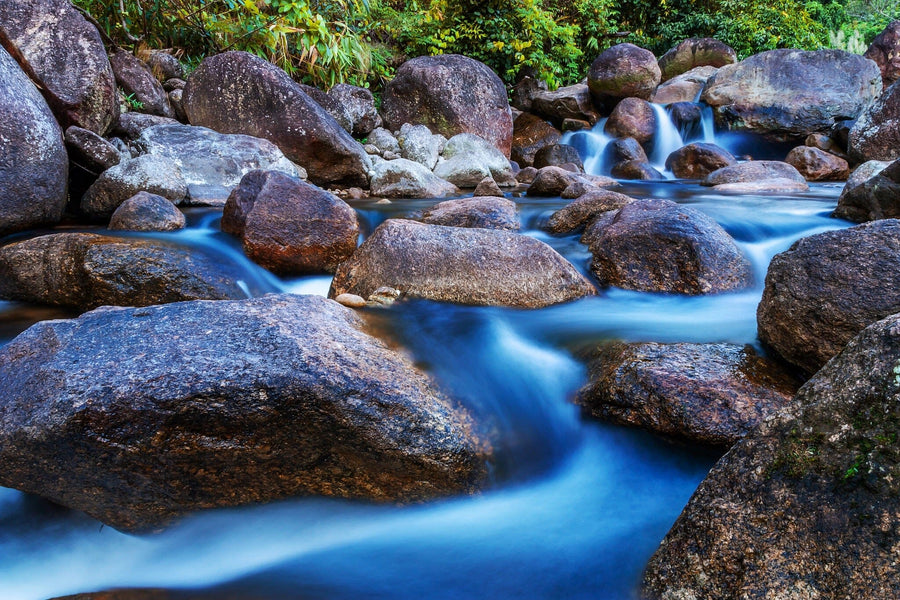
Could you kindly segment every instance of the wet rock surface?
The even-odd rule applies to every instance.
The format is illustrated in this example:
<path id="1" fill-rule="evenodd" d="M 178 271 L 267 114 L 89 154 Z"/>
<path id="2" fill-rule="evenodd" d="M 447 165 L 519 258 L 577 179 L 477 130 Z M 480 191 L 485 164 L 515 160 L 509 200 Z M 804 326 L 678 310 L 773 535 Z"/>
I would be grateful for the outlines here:
<path id="1" fill-rule="evenodd" d="M 618 210 L 636 199 L 624 194 L 606 190 L 591 190 L 581 195 L 565 207 L 553 213 L 549 220 L 545 229 L 552 234 L 561 235 L 579 231 L 583 229 L 593 220 L 604 213 Z"/>
<path id="2" fill-rule="evenodd" d="M 603 131 L 612 137 L 623 138 L 632 138 L 643 145 L 649 143 L 656 131 L 657 127 L 656 117 L 649 102 L 636 98 L 625 98 L 618 103 L 610 115 Z"/>
<path id="3" fill-rule="evenodd" d="M 184 229 L 186 221 L 184 214 L 174 206 L 172 202 L 163 197 L 145 192 L 140 192 L 121 204 L 112 215 L 108 228 L 112 230 L 143 231 L 172 231 Z"/>
<path id="4" fill-rule="evenodd" d="M 478 197 L 449 200 L 438 204 L 425 211 L 422 216 L 421 221 L 428 224 L 458 227 L 493 229 L 513 231 L 518 231 L 520 227 L 516 203 L 503 197 L 482 196 Z"/>
<path id="5" fill-rule="evenodd" d="M 362 322 L 353 311 L 321 297 L 280 295 L 235 302 L 194 302 L 135 309 L 100 309 L 73 320 L 40 322 L 0 351 L 0 440 L 0 482 L 84 511 L 109 525 L 128 531 L 156 528 L 198 509 L 265 502 L 292 496 L 314 494 L 385 501 L 416 501 L 448 494 L 471 492 L 485 481 L 489 443 L 477 433 L 467 412 L 436 390 L 408 361 L 362 331 Z"/>
<path id="6" fill-rule="evenodd" d="M 666 169 L 672 171 L 676 178 L 693 179 L 703 179 L 713 172 L 736 163 L 735 157 L 729 152 L 714 144 L 697 142 L 688 144 L 670 154 L 666 161 Z"/>

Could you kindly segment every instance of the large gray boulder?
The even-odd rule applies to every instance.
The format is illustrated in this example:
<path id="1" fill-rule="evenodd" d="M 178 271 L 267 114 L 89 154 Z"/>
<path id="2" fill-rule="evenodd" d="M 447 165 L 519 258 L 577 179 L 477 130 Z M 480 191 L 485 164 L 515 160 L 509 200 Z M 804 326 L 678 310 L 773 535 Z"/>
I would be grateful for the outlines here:
<path id="1" fill-rule="evenodd" d="M 786 49 L 777 49 L 754 55 L 738 63 L 723 66 L 708 81 L 700 100 L 713 107 L 717 124 L 721 128 L 759 133 L 776 140 L 801 142 L 810 132 L 828 132 L 836 122 L 857 117 L 882 92 L 881 73 L 873 62 L 858 55 L 838 50 L 805 51 Z"/>
<path id="2" fill-rule="evenodd" d="M 546 244 L 530 237 L 508 231 L 428 225 L 403 219 L 391 219 L 384 222 L 336 272 L 329 294 L 332 298 L 343 293 L 351 293 L 366 298 L 382 285 L 392 287 L 409 297 L 474 305 L 495 305 L 525 308 L 537 308 L 572 300 L 595 293 L 594 287 L 573 266 Z"/>
<path id="3" fill-rule="evenodd" d="M 114 124 L 120 113 L 114 76 L 100 34 L 73 6 L 68 0 L 0 0 L 0 44 L 16 58 L 24 63 L 29 74 L 40 87 L 59 124 L 65 129 L 73 124 L 102 135 Z"/>
<path id="4" fill-rule="evenodd" d="M 435 175 L 426 167 L 420 163 L 405 159 L 398 159 L 390 161 L 377 161 L 373 167 L 370 192 L 372 196 L 379 196 L 389 198 L 434 198 L 459 193 L 459 189 L 451 183 Z"/>
<path id="5" fill-rule="evenodd" d="M 763 295 L 757 311 L 759 338 L 785 359 L 810 374 L 815 373 L 851 339 L 871 323 L 892 314 L 900 312 L 900 271 L 897 267 L 900 256 L 900 220 L 885 219 L 842 230 L 827 232 L 800 239 L 786 251 L 775 256 L 769 266 Z"/>
<path id="6" fill-rule="evenodd" d="M 900 597 L 900 576 L 897 569 L 897 544 L 900 537 L 900 462 L 897 443 L 900 418 L 900 316 L 894 315 L 867 328 L 801 388 L 794 401 L 735 445 L 709 472 L 648 564 L 643 579 L 642 597 L 649 600 L 763 598 L 803 599 L 822 598 L 860 598 L 888 600 Z"/>
<path id="7" fill-rule="evenodd" d="M 151 155 L 142 155 L 135 158 L 124 160 L 103 172 L 87 191 L 81 201 L 81 210 L 90 218 L 100 218 L 109 217 L 124 201 L 138 193 L 144 191 L 164 197 L 177 205 L 187 197 L 188 188 L 178 165 L 172 160 L 161 156 Z"/>
<path id="8" fill-rule="evenodd" d="M 9 244 L 0 248 L 0 298 L 86 310 L 104 305 L 141 306 L 199 299 L 235 299 L 248 297 L 239 282 L 243 281 L 255 293 L 268 291 L 247 278 L 238 267 L 218 257 L 193 248 L 186 248 L 159 240 L 113 237 L 90 233 L 66 233 L 47 235 Z"/>
<path id="9" fill-rule="evenodd" d="M 491 177 L 499 186 L 515 186 L 515 178 L 508 158 L 488 141 L 478 135 L 463 133 L 454 136 L 448 140 L 443 149 L 442 155 L 433 172 L 437 176 L 459 187 L 475 187 L 486 177 Z"/>
<path id="10" fill-rule="evenodd" d="M 318 185 L 368 186 L 368 172 L 371 166 L 368 156 L 360 145 L 316 102 L 311 98 L 284 71 L 264 60 L 245 52 L 232 51 L 208 57 L 191 75 L 183 93 L 184 108 L 191 124 L 210 128 L 221 133 L 245 134 L 270 140 L 292 161 L 305 168 L 311 181 Z"/>
<path id="11" fill-rule="evenodd" d="M 35 227 L 54 224 L 61 219 L 67 198 L 68 161 L 61 130 L 45 101 L 32 83 L 9 54 L 0 47 L 0 236 Z"/>
<path id="12" fill-rule="evenodd" d="M 475 491 L 487 478 L 490 443 L 480 434 L 467 411 L 441 393 L 410 361 L 363 331 L 362 317 L 332 301 L 316 296 L 274 295 L 236 302 L 190 302 L 144 308 L 99 309 L 77 319 L 40 322 L 0 350 L 0 485 L 17 488 L 83 511 L 109 525 L 129 532 L 156 529 L 190 512 L 314 494 L 383 502 L 412 501 Z"/>
<path id="13" fill-rule="evenodd" d="M 287 159 L 278 147 L 268 140 L 247 135 L 219 133 L 208 128 L 178 124 L 162 124 L 144 129 L 132 145 L 136 152 L 168 159 L 177 165 L 188 188 L 188 203 L 193 204 L 222 205 L 244 176 L 254 170 L 266 170 L 279 171 L 295 178 L 302 175 L 291 161 Z"/>
<path id="14" fill-rule="evenodd" d="M 484 138 L 501 151 L 508 158 L 510 154 L 513 124 L 506 88 L 500 78 L 486 65 L 474 59 L 458 55 L 449 54 L 414 58 L 401 65 L 392 81 L 385 86 L 382 105 L 382 112 L 387 128 L 396 131 L 405 123 L 425 124 L 434 132 L 450 138 L 461 133 L 474 133 Z"/>
<path id="15" fill-rule="evenodd" d="M 850 131 L 848 143 L 848 150 L 851 157 L 858 162 L 873 160 L 880 160 L 885 161 L 900 158 L 900 86 L 896 82 L 887 88 L 882 95 L 863 112 L 853 125 Z"/>

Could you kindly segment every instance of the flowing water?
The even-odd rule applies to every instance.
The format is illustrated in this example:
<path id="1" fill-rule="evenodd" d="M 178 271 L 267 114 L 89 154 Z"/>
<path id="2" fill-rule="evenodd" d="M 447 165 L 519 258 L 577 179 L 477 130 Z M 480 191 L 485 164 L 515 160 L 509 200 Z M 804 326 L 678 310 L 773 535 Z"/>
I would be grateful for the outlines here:
<path id="1" fill-rule="evenodd" d="M 119 587 L 168 588 L 179 598 L 260 600 L 388 598 L 392 599 L 633 598 L 643 567 L 717 456 L 628 429 L 602 424 L 582 417 L 569 400 L 587 376 L 579 353 L 605 340 L 757 343 L 755 312 L 769 259 L 800 237 L 848 225 L 828 217 L 842 186 L 815 184 L 810 193 L 787 196 L 726 196 L 688 182 L 625 183 L 624 192 L 637 197 L 661 197 L 692 206 L 713 217 L 733 236 L 754 265 L 755 285 L 742 292 L 700 297 L 604 290 L 596 297 L 538 310 L 469 307 L 414 300 L 373 314 L 421 364 L 481 418 L 496 424 L 500 441 L 495 485 L 478 496 L 450 499 L 418 506 L 396 507 L 323 499 L 301 499 L 265 506 L 215 511 L 191 517 L 162 534 L 138 537 L 122 534 L 85 516 L 0 487 L 0 599 L 41 600 L 55 596 Z M 325 294 L 329 284 L 327 276 L 279 280 L 244 259 L 233 239 L 218 232 L 218 212 L 198 209 L 190 214 L 188 230 L 164 236 L 242 266 L 247 294 L 281 291 Z M 566 200 L 517 198 L 524 232 L 548 243 L 586 273 L 590 256 L 576 236 L 550 237 L 539 228 Z M 66 311 L 0 302 L 0 345 L 37 320 L 73 316 Z M 384 219 L 431 205 L 434 201 L 398 201 L 392 204 L 356 203 L 366 234 Z"/>

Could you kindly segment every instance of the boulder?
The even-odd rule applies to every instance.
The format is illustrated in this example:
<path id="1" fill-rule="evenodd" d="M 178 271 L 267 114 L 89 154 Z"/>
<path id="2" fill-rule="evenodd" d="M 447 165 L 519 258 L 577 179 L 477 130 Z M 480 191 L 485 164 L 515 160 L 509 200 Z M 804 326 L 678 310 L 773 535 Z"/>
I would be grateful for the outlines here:
<path id="1" fill-rule="evenodd" d="M 791 150 L 784 161 L 793 166 L 809 181 L 825 181 L 846 180 L 849 175 L 849 164 L 844 159 L 819 149 L 806 146 L 798 146 Z"/>
<path id="2" fill-rule="evenodd" d="M 650 162 L 644 149 L 636 139 L 629 137 L 615 139 L 604 148 L 603 163 L 614 165 L 629 161 L 635 161 L 645 163 Z"/>
<path id="3" fill-rule="evenodd" d="M 778 141 L 802 141 L 810 132 L 827 132 L 839 120 L 856 118 L 881 92 L 881 75 L 874 63 L 858 55 L 838 50 L 803 51 L 788 49 L 777 49 L 754 55 L 736 64 L 723 66 L 709 79 L 700 99 L 714 109 L 717 126 L 722 129 L 749 131 L 761 134 Z"/>
<path id="4" fill-rule="evenodd" d="M 631 97 L 648 100 L 660 82 L 661 74 L 656 57 L 649 51 L 629 43 L 620 43 L 602 52 L 593 62 L 588 73 L 588 84 L 590 91 L 596 102 L 606 104 L 619 99 Z"/>
<path id="5" fill-rule="evenodd" d="M 167 96 L 170 106 L 171 106 L 177 120 L 182 123 L 188 124 L 189 120 L 184 109 L 183 96 L 183 89 L 176 89 L 168 92 Z"/>
<path id="6" fill-rule="evenodd" d="M 607 343 L 591 353 L 588 365 L 589 381 L 575 396 L 575 402 L 596 418 L 648 430 L 672 438 L 713 446 L 730 447 L 768 417 L 789 404 L 800 384 L 772 360 L 760 356 L 749 346 L 718 344 Z"/>
<path id="7" fill-rule="evenodd" d="M 681 102 L 693 102 L 697 100 L 707 82 L 717 71 L 717 67 L 707 66 L 700 66 L 678 75 L 661 84 L 652 94 L 650 101 L 657 104 L 669 104 Z"/>
<path id="8" fill-rule="evenodd" d="M 154 49 L 147 52 L 146 62 L 151 72 L 158 81 L 164 84 L 176 80 L 183 80 L 185 75 L 183 67 L 178 58 L 168 51 Z M 166 89 L 167 92 L 172 90 Z"/>
<path id="9" fill-rule="evenodd" d="M 279 171 L 293 177 L 303 176 L 292 162 L 288 160 L 278 147 L 268 140 L 240 134 L 220 134 L 208 128 L 178 124 L 165 124 L 144 129 L 132 145 L 137 152 L 170 160 L 177 165 L 188 187 L 190 204 L 222 205 L 232 191 L 246 174 L 255 170 Z"/>
<path id="10" fill-rule="evenodd" d="M 806 190 L 806 179 L 795 167 L 787 163 L 778 161 L 750 161 L 742 163 L 735 164 L 715 170 L 709 174 L 701 181 L 701 185 L 708 186 L 720 186 L 739 183 L 751 183 L 771 181 L 791 181 L 803 185 Z"/>
<path id="11" fill-rule="evenodd" d="M 91 131 L 74 125 L 65 130 L 65 142 L 70 161 L 95 174 L 99 174 L 121 162 L 122 156 L 118 150 L 113 144 Z"/>
<path id="12" fill-rule="evenodd" d="M 120 116 L 111 133 L 128 142 L 132 142 L 139 138 L 143 131 L 151 127 L 162 125 L 177 125 L 181 124 L 175 119 L 142 113 L 136 112 L 126 112 Z"/>
<path id="13" fill-rule="evenodd" d="M 534 94 L 532 101 L 532 111 L 537 115 L 547 119 L 556 125 L 560 125 L 565 119 L 573 119 L 587 122 L 591 125 L 595 124 L 600 118 L 593 104 L 590 90 L 587 84 L 581 83 L 563 87 L 561 87 L 554 91 L 541 91 Z"/>
<path id="14" fill-rule="evenodd" d="M 474 59 L 454 54 L 433 56 L 423 56 L 406 61 L 397 71 L 395 77 L 385 86 L 381 110 L 387 127 L 397 131 L 403 123 L 425 124 L 433 131 L 449 138 L 462 133 L 476 134 L 487 140 L 507 157 L 510 155 L 513 123 L 505 86 L 499 77 L 486 65 Z"/>
<path id="15" fill-rule="evenodd" d="M 812 374 L 839 352 L 844 345 L 868 325 L 889 315 L 900 312 L 900 272 L 896 267 L 900 258 L 900 220 L 884 219 L 842 230 L 827 232 L 800 239 L 786 251 L 775 256 L 769 265 L 763 296 L 757 310 L 758 331 L 761 341 L 791 363 Z"/>
<path id="16" fill-rule="evenodd" d="M 423 125 L 414 125 L 407 123 L 400 128 L 400 134 L 397 140 L 399 147 L 398 152 L 403 158 L 420 163 L 430 170 L 434 169 L 447 142 L 446 138 L 439 134 L 432 134 L 429 128 Z"/>
<path id="17" fill-rule="evenodd" d="M 488 141 L 475 134 L 463 133 L 454 136 L 448 140 L 444 147 L 441 158 L 433 170 L 435 175 L 459 187 L 475 188 L 485 177 L 491 176 L 497 184 L 503 186 L 515 185 L 515 177 L 507 157 Z"/>
<path id="18" fill-rule="evenodd" d="M 190 302 L 144 308 L 100 309 L 75 319 L 40 322 L 0 351 L 0 441 L 0 482 L 82 511 L 122 531 L 155 530 L 188 513 L 208 508 L 262 503 L 293 496 L 315 494 L 381 501 L 419 501 L 444 495 L 474 492 L 486 479 L 490 442 L 478 432 L 468 411 L 442 394 L 409 360 L 363 331 L 363 320 L 350 309 L 318 296 L 273 295 L 230 302 Z"/>
<path id="19" fill-rule="evenodd" d="M 804 140 L 804 145 L 812 148 L 816 148 L 845 159 L 847 158 L 842 149 L 834 138 L 824 134 L 812 133 Z"/>
<path id="20" fill-rule="evenodd" d="M 240 238 L 245 254 L 256 263 L 278 274 L 290 275 L 333 271 L 354 252 L 359 234 L 359 227 L 355 211 L 341 199 L 312 185 L 277 171 L 250 171 L 231 194 L 225 204 L 221 224 L 222 231 Z"/>
<path id="21" fill-rule="evenodd" d="M 144 155 L 125 160 L 103 172 L 87 191 L 81 201 L 81 209 L 88 217 L 95 218 L 108 217 L 126 200 L 139 192 L 144 191 L 165 197 L 176 205 L 181 203 L 187 196 L 188 188 L 179 167 L 172 159 L 153 155 Z"/>
<path id="22" fill-rule="evenodd" d="M 566 144 L 553 144 L 542 147 L 534 156 L 534 167 L 540 169 L 547 166 L 562 166 L 567 164 L 571 164 L 576 166 L 579 172 L 583 172 L 584 168 L 580 157 L 577 151 L 573 146 Z"/>
<path id="23" fill-rule="evenodd" d="M 343 83 L 339 83 L 328 91 L 328 95 L 343 107 L 349 124 L 349 131 L 354 137 L 361 138 L 366 136 L 382 124 L 382 120 L 375 107 L 374 95 L 367 89 Z"/>
<path id="24" fill-rule="evenodd" d="M 459 189 L 451 183 L 435 175 L 428 169 L 419 163 L 404 159 L 375 162 L 371 179 L 371 195 L 389 198 L 434 198 L 459 193 Z"/>
<path id="25" fill-rule="evenodd" d="M 652 166 L 649 162 L 633 160 L 631 161 L 626 161 L 615 164 L 610 170 L 610 174 L 617 179 L 632 180 L 643 180 L 647 181 L 658 180 L 666 180 L 665 176 Z"/>
<path id="26" fill-rule="evenodd" d="M 33 84 L 9 54 L 0 46 L 0 236 L 40 226 L 53 225 L 62 218 L 67 199 L 68 161 L 61 130 L 47 104 Z M 0 7 L 7 5 L 1 0 Z M 7 9 L 0 8 L 0 13 Z"/>
<path id="27" fill-rule="evenodd" d="M 683 179 L 703 179 L 713 172 L 719 169 L 736 164 L 735 157 L 722 148 L 714 144 L 706 143 L 690 143 L 670 154 L 665 163 L 666 169 L 672 171 L 675 177 Z"/>
<path id="28" fill-rule="evenodd" d="M 689 139 L 691 132 L 701 132 L 702 109 L 700 104 L 693 102 L 675 102 L 667 107 L 667 111 L 674 125 L 684 139 Z"/>
<path id="29" fill-rule="evenodd" d="M 191 123 L 223 133 L 245 134 L 270 140 L 292 161 L 305 168 L 311 181 L 318 185 L 368 186 L 368 172 L 372 165 L 363 148 L 320 106 L 301 89 L 285 72 L 264 60 L 245 52 L 232 51 L 207 57 L 192 74 L 183 92 L 184 108 Z"/>
<path id="30" fill-rule="evenodd" d="M 531 112 L 534 95 L 541 91 L 547 91 L 548 87 L 546 82 L 530 75 L 525 75 L 520 77 L 513 87 L 510 94 L 510 103 L 513 108 L 525 112 Z"/>
<path id="31" fill-rule="evenodd" d="M 751 264 L 728 234 L 711 218 L 695 209 L 682 206 L 668 200 L 646 199 L 630 202 L 615 213 L 607 213 L 593 222 L 585 231 L 582 242 L 588 245 L 593 256 L 591 270 L 602 284 L 640 291 L 667 292 L 696 295 L 732 291 L 751 287 L 753 280 Z"/>
<path id="32" fill-rule="evenodd" d="M 236 281 L 248 279 L 234 266 L 196 248 L 186 248 L 158 240 L 113 237 L 90 233 L 72 233 L 67 232 L 47 235 L 9 244 L 0 248 L 0 298 L 87 310 L 104 305 L 141 306 L 199 299 L 228 299 L 245 298 L 247 294 Z"/>
<path id="33" fill-rule="evenodd" d="M 568 234 L 582 230 L 592 221 L 599 216 L 610 211 L 617 211 L 635 199 L 624 194 L 606 190 L 593 190 L 585 193 L 563 208 L 553 213 L 544 229 L 550 233 L 557 235 Z"/>
<path id="34" fill-rule="evenodd" d="M 896 20 L 890 23 L 880 34 L 875 37 L 863 56 L 875 62 L 878 66 L 881 72 L 884 88 L 888 87 L 900 78 L 900 21 Z"/>
<path id="35" fill-rule="evenodd" d="M 523 113 L 515 119 L 510 158 L 522 167 L 533 166 L 536 153 L 544 147 L 553 145 L 559 142 L 561 135 L 560 131 L 543 119 L 530 113 Z"/>
<path id="36" fill-rule="evenodd" d="M 604 133 L 617 138 L 632 138 L 644 145 L 648 144 L 653 138 L 657 125 L 657 121 L 653 110 L 649 102 L 636 98 L 625 98 L 616 105 L 609 117 L 604 128 Z"/>
<path id="37" fill-rule="evenodd" d="M 716 68 L 737 62 L 736 52 L 729 46 L 718 40 L 711 38 L 689 38 L 679 43 L 664 54 L 658 61 L 662 81 L 666 82 L 680 75 L 699 67 L 711 67 Z"/>
<path id="38" fill-rule="evenodd" d="M 174 118 L 175 114 L 168 102 L 168 96 L 161 84 L 153 74 L 149 66 L 129 52 L 121 49 L 116 49 L 110 55 L 109 59 L 115 75 L 116 82 L 128 97 L 140 104 L 139 112 L 147 113 L 170 118 Z"/>
<path id="39" fill-rule="evenodd" d="M 900 353 L 900 318 L 893 316 L 869 327 L 801 388 L 794 401 L 741 440 L 713 467 L 652 557 L 644 573 L 641 597 L 649 599 L 698 598 L 865 598 L 887 600 L 900 597 L 900 580 L 896 566 L 897 542 L 900 537 L 900 462 L 897 450 L 897 424 L 900 420 L 900 396 L 896 371 Z"/>
<path id="40" fill-rule="evenodd" d="M 879 160 L 888 161 L 900 158 L 900 86 L 896 82 L 885 90 L 883 94 L 862 113 L 850 130 L 848 141 L 848 151 L 851 157 L 858 162 L 863 162 L 871 160 Z"/>
<path id="41" fill-rule="evenodd" d="M 527 191 L 528 196 L 548 197 L 553 196 L 558 196 L 571 184 L 580 180 L 579 175 L 556 166 L 549 166 L 538 170 Z"/>
<path id="42" fill-rule="evenodd" d="M 59 124 L 64 128 L 75 125 L 103 135 L 118 118 L 119 110 L 115 79 L 102 41 L 97 29 L 84 18 L 68 0 L 0 0 L 0 44 L 18 60 L 26 65 L 25 69 L 42 91 Z"/>
<path id="43" fill-rule="evenodd" d="M 485 177 L 476 187 L 473 193 L 473 197 L 503 197 L 503 191 L 491 177 Z"/>
<path id="44" fill-rule="evenodd" d="M 439 226 L 398 219 L 389 219 L 382 224 L 337 271 L 329 293 L 330 297 L 349 292 L 366 298 L 379 287 L 387 285 L 401 291 L 408 297 L 473 305 L 496 305 L 523 308 L 537 308 L 572 300 L 595 293 L 593 286 L 573 266 L 546 244 L 530 237 L 508 231 Z"/>
<path id="45" fill-rule="evenodd" d="M 391 132 L 379 126 L 367 137 L 367 143 L 376 147 L 381 155 L 389 151 L 400 155 L 401 149 L 398 140 Z"/>
<path id="46" fill-rule="evenodd" d="M 900 161 L 889 163 L 878 161 L 870 161 L 858 167 L 846 184 L 839 198 L 837 206 L 832 216 L 859 223 L 881 219 L 900 217 Z"/>
<path id="47" fill-rule="evenodd" d="M 520 227 L 515 202 L 502 197 L 481 196 L 480 197 L 453 199 L 439 203 L 424 212 L 420 220 L 424 223 L 433 225 L 518 231 Z"/>
<path id="48" fill-rule="evenodd" d="M 185 216 L 166 198 L 145 192 L 141 192 L 123 202 L 112 215 L 108 229 L 113 230 L 142 231 L 171 231 L 183 229 L 186 223 Z"/>
<path id="49" fill-rule="evenodd" d="M 516 181 L 521 184 L 531 184 L 539 171 L 533 167 L 525 167 L 519 171 L 516 175 Z"/>
<path id="50" fill-rule="evenodd" d="M 348 134 L 352 132 L 352 122 L 347 107 L 336 98 L 329 95 L 324 91 L 317 87 L 298 82 L 298 87 L 331 116 Z"/>

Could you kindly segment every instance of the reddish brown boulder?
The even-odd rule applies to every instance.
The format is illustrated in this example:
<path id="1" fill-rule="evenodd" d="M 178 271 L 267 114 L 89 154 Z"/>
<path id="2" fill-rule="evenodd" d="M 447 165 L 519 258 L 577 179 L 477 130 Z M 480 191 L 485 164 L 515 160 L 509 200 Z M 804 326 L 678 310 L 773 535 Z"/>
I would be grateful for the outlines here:
<path id="1" fill-rule="evenodd" d="M 737 62 L 736 52 L 729 46 L 718 40 L 711 38 L 690 38 L 681 42 L 669 50 L 659 59 L 658 63 L 661 73 L 661 80 L 664 82 L 695 68 L 704 66 L 719 67 Z"/>
<path id="2" fill-rule="evenodd" d="M 517 214 L 517 208 L 514 202 L 503 197 L 481 196 L 470 198 L 465 198 L 450 200 L 439 203 L 425 211 L 422 216 L 421 221 L 428 224 L 458 227 L 493 229 L 513 231 L 518 231 L 520 226 Z"/>
<path id="3" fill-rule="evenodd" d="M 545 228 L 548 232 L 558 235 L 573 233 L 582 229 L 594 219 L 604 213 L 618 210 L 635 199 L 629 196 L 612 191 L 595 189 L 584 193 L 567 206 L 555 212 L 550 218 Z"/>
<path id="4" fill-rule="evenodd" d="M 618 103 L 610 115 L 604 128 L 605 133 L 613 137 L 622 138 L 630 137 L 636 140 L 642 145 L 649 143 L 653 137 L 657 126 L 655 114 L 649 102 L 636 98 L 625 98 Z"/>
<path id="5" fill-rule="evenodd" d="M 561 136 L 560 131 L 539 117 L 528 113 L 523 113 L 515 119 L 510 158 L 521 167 L 533 166 L 535 154 L 543 147 L 557 143 Z"/>
<path id="6" fill-rule="evenodd" d="M 661 73 L 655 56 L 649 51 L 628 43 L 622 43 L 605 50 L 593 61 L 588 74 L 588 86 L 596 102 L 603 103 L 616 99 L 633 97 L 648 100 L 661 81 Z"/>
<path id="7" fill-rule="evenodd" d="M 888 25 L 873 41 L 863 56 L 872 60 L 877 64 L 881 72 L 884 86 L 888 87 L 900 78 L 900 20 L 895 20 Z"/>
<path id="8" fill-rule="evenodd" d="M 850 173 L 849 164 L 844 159 L 819 149 L 806 146 L 798 146 L 791 150 L 784 161 L 793 166 L 809 181 L 842 181 L 847 179 Z"/>
<path id="9" fill-rule="evenodd" d="M 686 145 L 669 155 L 665 165 L 666 169 L 672 171 L 676 178 L 691 179 L 702 179 L 711 173 L 719 169 L 736 164 L 735 157 L 722 148 L 714 144 L 704 143 L 692 143 Z"/>
<path id="10" fill-rule="evenodd" d="M 359 228 L 355 211 L 343 201 L 326 191 L 277 171 L 257 171 L 246 174 L 226 202 L 221 223 L 222 230 L 241 239 L 244 250 L 248 257 L 262 266 L 279 274 L 295 274 L 317 272 L 332 272 L 354 252 L 359 234 Z"/>

